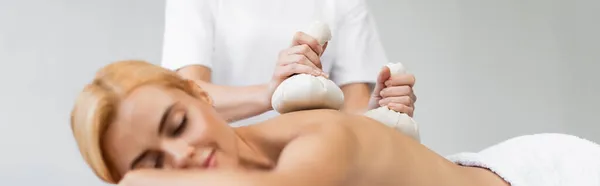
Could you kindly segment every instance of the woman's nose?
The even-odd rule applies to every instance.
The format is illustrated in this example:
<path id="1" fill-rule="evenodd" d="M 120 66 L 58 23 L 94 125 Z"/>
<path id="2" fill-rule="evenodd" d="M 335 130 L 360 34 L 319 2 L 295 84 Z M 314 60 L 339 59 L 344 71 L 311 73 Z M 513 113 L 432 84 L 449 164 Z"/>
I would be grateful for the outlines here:
<path id="1" fill-rule="evenodd" d="M 191 161 L 194 156 L 195 148 L 184 141 L 180 139 L 174 139 L 172 140 L 167 140 L 163 141 L 162 148 L 167 158 L 165 159 L 172 165 L 169 165 L 176 169 L 187 168 L 191 162 Z"/>

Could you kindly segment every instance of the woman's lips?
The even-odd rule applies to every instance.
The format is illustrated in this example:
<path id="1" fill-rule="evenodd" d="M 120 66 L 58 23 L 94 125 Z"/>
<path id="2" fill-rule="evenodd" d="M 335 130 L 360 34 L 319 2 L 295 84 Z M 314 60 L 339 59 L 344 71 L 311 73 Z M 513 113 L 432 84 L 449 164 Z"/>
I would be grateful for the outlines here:
<path id="1" fill-rule="evenodd" d="M 205 168 L 213 168 L 215 165 L 215 155 L 216 151 L 215 149 L 211 149 L 208 153 L 209 153 L 207 157 L 205 159 L 202 165 Z"/>

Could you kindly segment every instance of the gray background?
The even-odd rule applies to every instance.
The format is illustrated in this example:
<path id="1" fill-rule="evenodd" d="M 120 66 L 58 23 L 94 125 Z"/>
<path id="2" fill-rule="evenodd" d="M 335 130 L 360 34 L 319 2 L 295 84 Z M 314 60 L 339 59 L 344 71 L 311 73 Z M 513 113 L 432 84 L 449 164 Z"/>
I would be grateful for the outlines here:
<path id="1" fill-rule="evenodd" d="M 416 92 L 418 96 L 416 119 L 421 124 L 423 143 L 442 155 L 465 151 L 475 151 L 514 136 L 542 132 L 560 132 L 574 134 L 600 142 L 597 112 L 600 74 L 595 72 L 600 68 L 600 11 L 600 1 L 594 0 L 393 0 L 370 0 L 370 7 L 377 21 L 383 42 L 391 60 L 402 62 L 417 76 Z M 3 88 L 0 98 L 0 185 L 90 186 L 103 185 L 84 164 L 76 148 L 69 129 L 68 116 L 75 96 L 98 68 L 112 61 L 133 58 L 159 62 L 162 39 L 164 2 L 156 0 L 87 0 L 0 0 L 0 84 Z"/>

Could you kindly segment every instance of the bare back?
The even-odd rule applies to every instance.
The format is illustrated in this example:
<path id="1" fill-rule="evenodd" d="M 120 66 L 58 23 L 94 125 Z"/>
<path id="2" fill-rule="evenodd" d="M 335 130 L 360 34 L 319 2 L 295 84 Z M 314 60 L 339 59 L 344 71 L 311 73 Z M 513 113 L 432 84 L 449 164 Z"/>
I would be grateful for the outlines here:
<path id="1" fill-rule="evenodd" d="M 410 185 L 468 185 L 463 182 L 463 172 L 461 168 L 423 146 L 409 137 L 376 121 L 362 115 L 350 114 L 332 110 L 309 110 L 285 114 L 242 130 L 251 130 L 254 136 L 262 136 L 262 141 L 269 141 L 270 147 L 266 147 L 268 153 L 275 154 L 282 151 L 286 144 L 292 143 L 298 136 L 307 135 L 311 133 L 318 133 L 322 131 L 323 126 L 335 126 L 336 130 L 346 131 L 351 137 L 344 140 L 352 145 L 354 154 L 344 176 L 344 185 L 356 186 L 387 185 L 391 186 Z M 328 151 L 330 152 L 304 152 L 315 156 L 323 156 L 328 153 L 341 157 L 347 157 L 346 152 Z M 325 162 L 322 167 L 334 166 Z M 309 147 L 300 147 L 295 148 L 312 149 Z M 284 157 L 275 156 L 280 160 Z"/>

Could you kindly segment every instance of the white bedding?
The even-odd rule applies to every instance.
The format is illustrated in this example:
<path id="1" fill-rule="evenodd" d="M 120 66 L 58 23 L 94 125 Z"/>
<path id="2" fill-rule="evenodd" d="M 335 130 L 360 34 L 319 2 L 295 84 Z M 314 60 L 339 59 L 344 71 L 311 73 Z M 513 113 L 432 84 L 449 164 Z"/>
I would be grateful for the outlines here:
<path id="1" fill-rule="evenodd" d="M 451 161 L 464 166 L 475 166 L 489 169 L 494 172 L 508 182 L 513 186 L 600 186 L 600 146 L 595 143 L 575 136 L 562 134 L 548 133 L 540 134 L 522 136 L 513 138 L 475 153 L 461 153 L 446 157 Z"/>

